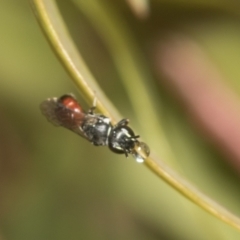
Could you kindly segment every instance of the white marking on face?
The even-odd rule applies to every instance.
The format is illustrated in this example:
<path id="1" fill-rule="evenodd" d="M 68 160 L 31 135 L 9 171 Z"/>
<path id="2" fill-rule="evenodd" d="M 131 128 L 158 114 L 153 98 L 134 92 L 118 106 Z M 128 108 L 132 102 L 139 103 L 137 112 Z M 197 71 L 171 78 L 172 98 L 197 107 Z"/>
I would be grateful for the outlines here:
<path id="1" fill-rule="evenodd" d="M 115 149 L 122 150 L 122 149 L 118 143 L 114 143 L 113 146 Z"/>
<path id="2" fill-rule="evenodd" d="M 132 137 L 131 136 L 128 131 L 129 130 L 127 130 L 123 128 L 121 129 L 124 134 L 128 137 Z"/>

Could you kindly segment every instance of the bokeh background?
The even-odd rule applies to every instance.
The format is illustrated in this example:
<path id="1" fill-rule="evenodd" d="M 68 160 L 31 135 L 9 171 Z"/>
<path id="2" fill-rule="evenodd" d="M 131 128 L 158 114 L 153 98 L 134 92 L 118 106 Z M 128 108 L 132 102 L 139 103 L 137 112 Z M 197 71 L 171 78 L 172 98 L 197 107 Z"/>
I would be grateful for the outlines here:
<path id="1" fill-rule="evenodd" d="M 91 239 L 186 240 L 240 239 L 239 232 L 216 219 L 194 205 L 154 175 L 143 165 L 135 163 L 134 159 L 111 153 L 107 148 L 96 148 L 80 137 L 65 129 L 52 126 L 40 113 L 39 104 L 46 98 L 72 92 L 76 95 L 85 108 L 89 107 L 81 97 L 62 66 L 54 54 L 38 24 L 27 0 L 0 0 L 0 140 L 0 240 Z M 144 83 L 156 117 L 149 114 L 149 110 L 141 101 L 137 84 L 131 97 L 115 63 L 106 41 L 107 31 L 104 37 L 96 30 L 94 23 L 100 16 L 88 13 L 81 0 L 69 1 L 59 0 L 58 4 L 69 31 L 90 69 L 109 98 L 124 117 L 130 118 L 136 132 L 140 134 L 156 154 L 205 193 L 240 217 L 240 177 L 240 97 L 240 10 L 238 1 L 190 0 L 181 1 L 177 0 L 171 1 L 158 0 L 150 1 L 149 12 L 135 9 L 128 1 L 95 0 L 89 1 L 90 10 L 94 3 L 111 14 L 113 23 L 117 20 L 128 35 L 122 35 L 122 38 L 130 38 L 141 66 L 140 72 L 145 71 Z M 174 157 L 167 157 L 165 146 L 170 147 Z M 140 106 L 138 110 L 132 103 L 132 98 L 138 99 Z M 137 117 L 136 112 L 144 114 L 144 120 Z M 127 81 L 131 81 L 131 72 Z M 129 68 L 122 63 L 121 67 Z"/>

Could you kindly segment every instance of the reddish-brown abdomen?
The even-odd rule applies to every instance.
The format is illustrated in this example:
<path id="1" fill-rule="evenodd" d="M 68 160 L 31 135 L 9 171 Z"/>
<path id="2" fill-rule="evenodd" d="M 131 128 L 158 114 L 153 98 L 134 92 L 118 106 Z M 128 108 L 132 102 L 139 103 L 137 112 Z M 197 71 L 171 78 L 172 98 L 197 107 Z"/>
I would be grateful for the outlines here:
<path id="1" fill-rule="evenodd" d="M 84 112 L 82 108 L 75 98 L 73 96 L 69 95 L 64 95 L 58 99 L 58 102 L 62 104 L 67 108 L 75 112 Z"/>

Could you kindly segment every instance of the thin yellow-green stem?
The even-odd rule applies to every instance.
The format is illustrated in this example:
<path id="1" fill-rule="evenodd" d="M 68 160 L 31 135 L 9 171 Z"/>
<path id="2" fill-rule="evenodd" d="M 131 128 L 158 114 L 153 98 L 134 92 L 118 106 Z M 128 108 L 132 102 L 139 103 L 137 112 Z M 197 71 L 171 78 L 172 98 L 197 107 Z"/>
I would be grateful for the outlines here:
<path id="1" fill-rule="evenodd" d="M 89 103 L 92 102 L 96 92 L 97 92 L 98 103 L 98 107 L 100 111 L 113 119 L 119 118 L 119 115 L 117 111 L 107 99 L 87 68 L 83 60 L 80 56 L 69 35 L 62 19 L 60 15 L 55 1 L 47 0 L 33 0 L 34 10 L 43 29 L 46 35 L 57 55 L 71 76 L 74 82 L 77 86 L 79 90 Z M 178 175 L 163 162 L 152 156 L 145 160 L 145 165 L 158 176 L 190 200 L 208 212 L 237 229 L 240 230 L 240 219 L 222 207 L 217 204 L 191 185 L 191 184 Z"/>
<path id="2" fill-rule="evenodd" d="M 240 231 L 240 219 L 236 216 L 230 212 L 202 193 L 196 188 L 187 181 L 180 176 L 170 168 L 161 160 L 154 156 L 155 157 L 149 158 L 145 161 L 145 165 L 153 172 L 160 177 L 188 199 L 219 219 L 228 224 L 234 227 Z"/>
<path id="3" fill-rule="evenodd" d="M 67 30 L 65 25 L 62 20 L 55 1 L 47 0 L 41 1 L 33 0 L 33 9 L 42 28 L 47 38 L 56 54 L 70 75 L 77 88 L 88 103 L 92 104 L 95 97 L 97 98 L 97 107 L 101 112 L 110 117 L 110 114 L 108 110 L 111 110 L 111 116 L 113 120 L 118 119 L 120 115 L 113 107 L 111 103 L 107 98 L 99 86 L 83 60 L 76 47 L 72 41 L 70 36 Z M 102 105 L 104 100 L 104 106 Z"/>

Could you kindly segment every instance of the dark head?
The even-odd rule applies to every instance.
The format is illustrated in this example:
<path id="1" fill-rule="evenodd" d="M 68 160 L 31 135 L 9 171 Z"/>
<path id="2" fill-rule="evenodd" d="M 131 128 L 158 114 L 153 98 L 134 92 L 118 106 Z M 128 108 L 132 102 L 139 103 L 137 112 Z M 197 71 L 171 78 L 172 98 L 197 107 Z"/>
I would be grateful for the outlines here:
<path id="1" fill-rule="evenodd" d="M 138 142 L 137 138 L 140 137 L 135 135 L 132 129 L 127 126 L 123 125 L 121 125 L 112 129 L 112 130 L 109 137 L 109 143 L 108 143 L 110 150 L 116 153 L 123 154 L 124 154 L 127 156 L 131 153 L 134 148 L 136 143 Z"/>

